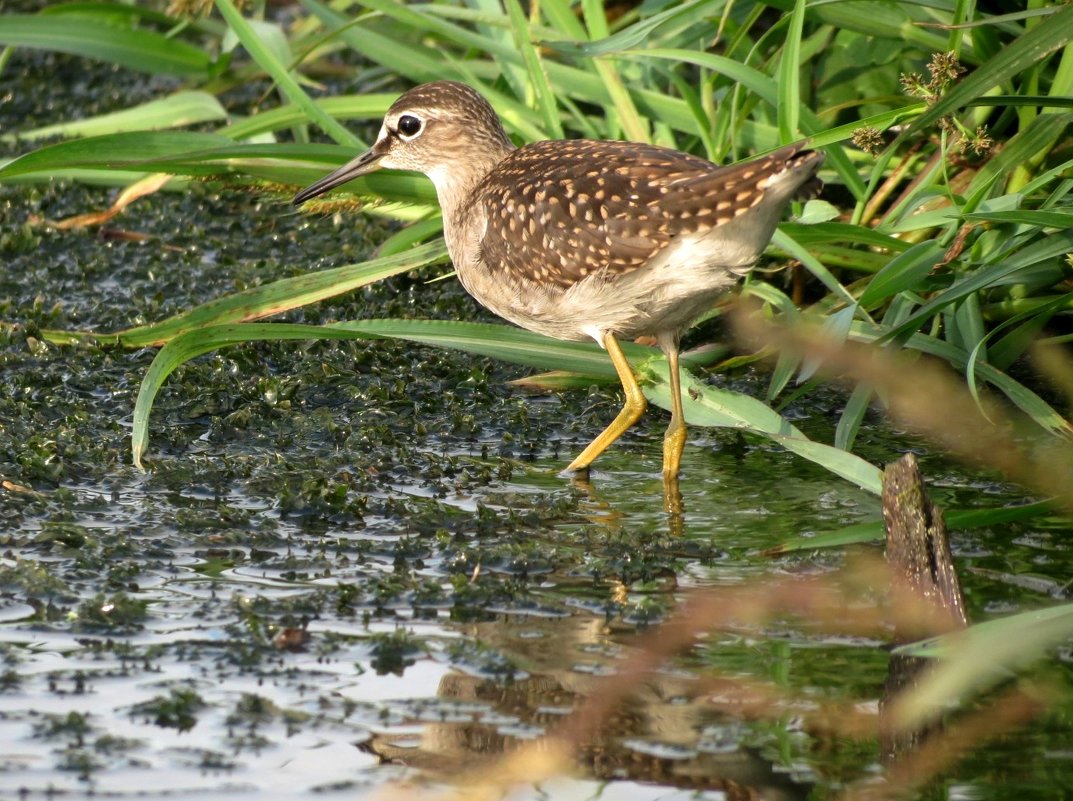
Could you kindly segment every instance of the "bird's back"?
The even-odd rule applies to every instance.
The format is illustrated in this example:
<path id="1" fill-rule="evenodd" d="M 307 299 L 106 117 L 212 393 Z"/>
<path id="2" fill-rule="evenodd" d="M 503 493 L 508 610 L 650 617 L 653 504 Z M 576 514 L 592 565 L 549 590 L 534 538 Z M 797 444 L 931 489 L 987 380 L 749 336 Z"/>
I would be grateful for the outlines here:
<path id="1" fill-rule="evenodd" d="M 789 197 L 814 176 L 823 156 L 794 145 L 749 162 L 723 167 L 679 151 L 628 141 L 550 140 L 530 144 L 509 153 L 482 179 L 459 211 L 454 225 L 470 256 L 467 264 L 454 259 L 464 285 L 495 312 L 525 327 L 568 339 L 586 338 L 579 319 L 625 331 L 619 320 L 632 319 L 632 330 L 650 331 L 683 296 L 701 304 L 711 301 L 708 290 L 723 290 L 752 265 L 768 242 Z M 678 315 L 696 315 L 691 306 L 680 308 L 672 324 L 683 327 Z M 641 308 L 648 293 L 656 305 L 648 312 Z"/>
<path id="2" fill-rule="evenodd" d="M 783 174 L 803 150 L 794 145 L 755 161 L 724 167 L 675 150 L 631 142 L 576 140 L 552 140 L 533 143 L 510 153 L 483 180 L 471 198 L 470 209 L 488 216 L 480 251 L 488 269 L 518 274 L 540 265 L 540 279 L 566 288 L 598 270 L 617 276 L 640 268 L 678 237 L 699 235 L 728 223 L 762 203 L 773 177 Z M 815 173 L 814 169 L 780 194 L 779 202 Z"/>

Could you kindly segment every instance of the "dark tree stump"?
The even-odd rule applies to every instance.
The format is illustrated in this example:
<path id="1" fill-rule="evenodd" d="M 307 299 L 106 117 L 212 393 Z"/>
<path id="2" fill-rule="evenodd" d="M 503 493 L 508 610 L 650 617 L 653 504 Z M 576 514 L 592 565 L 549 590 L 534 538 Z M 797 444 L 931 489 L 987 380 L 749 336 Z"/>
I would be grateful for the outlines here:
<path id="1" fill-rule="evenodd" d="M 942 511 L 930 501 L 915 456 L 910 453 L 885 468 L 883 482 L 883 512 L 886 531 L 886 555 L 896 589 L 909 592 L 891 592 L 896 605 L 899 598 L 915 598 L 922 602 L 919 608 L 932 614 L 902 615 L 895 610 L 895 644 L 900 645 L 967 625 L 962 594 L 950 550 Z M 918 675 L 931 661 L 923 658 L 892 655 L 880 706 L 881 752 L 883 761 L 888 764 L 918 746 L 942 724 L 915 731 L 897 730 L 889 722 L 889 705 L 898 694 L 915 685 Z"/>

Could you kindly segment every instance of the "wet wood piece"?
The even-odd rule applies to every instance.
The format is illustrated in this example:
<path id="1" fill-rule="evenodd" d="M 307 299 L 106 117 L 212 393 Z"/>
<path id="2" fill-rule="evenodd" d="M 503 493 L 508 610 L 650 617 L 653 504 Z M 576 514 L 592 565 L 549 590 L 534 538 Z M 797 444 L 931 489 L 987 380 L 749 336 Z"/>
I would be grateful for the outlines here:
<path id="1" fill-rule="evenodd" d="M 967 624 L 962 593 L 950 551 L 946 528 L 941 509 L 930 501 L 914 454 L 909 453 L 885 467 L 883 481 L 883 514 L 886 531 L 886 557 L 894 575 L 903 579 L 921 597 L 946 612 L 958 628 Z M 896 631 L 897 644 L 905 642 Z"/>
<path id="2" fill-rule="evenodd" d="M 924 602 L 907 614 L 895 609 L 895 643 L 900 645 L 953 628 L 964 628 L 967 622 L 960 585 L 953 562 L 941 509 L 930 501 L 915 455 L 910 453 L 885 468 L 883 480 L 883 512 L 886 531 L 886 557 L 891 569 L 894 604 L 914 597 Z M 883 697 L 880 704 L 881 756 L 884 763 L 889 765 L 923 744 L 925 740 L 943 727 L 941 723 L 919 730 L 896 729 L 890 725 L 887 713 L 895 697 L 916 684 L 920 674 L 932 661 L 922 658 L 893 655 L 890 661 Z M 920 614 L 930 608 L 931 614 Z"/>

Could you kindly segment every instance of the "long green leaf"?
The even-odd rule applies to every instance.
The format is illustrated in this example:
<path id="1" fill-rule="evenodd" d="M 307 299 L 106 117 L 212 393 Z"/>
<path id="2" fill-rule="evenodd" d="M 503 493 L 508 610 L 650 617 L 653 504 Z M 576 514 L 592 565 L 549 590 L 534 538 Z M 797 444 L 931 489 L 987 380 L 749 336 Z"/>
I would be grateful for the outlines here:
<path id="1" fill-rule="evenodd" d="M 622 68 L 610 58 L 600 57 L 591 62 L 596 73 L 600 78 L 611 101 L 607 114 L 617 122 L 626 138 L 635 141 L 650 141 L 651 136 L 649 123 L 638 111 L 636 105 L 627 88 L 622 73 Z M 609 34 L 609 24 L 604 4 L 598 0 L 582 0 L 581 5 L 582 14 L 590 39 L 605 39 Z"/>
<path id="2" fill-rule="evenodd" d="M 40 15 L 54 17 L 69 16 L 75 19 L 93 18 L 112 25 L 121 20 L 124 24 L 151 23 L 165 29 L 174 29 L 177 23 L 177 18 L 159 10 L 142 5 L 130 5 L 121 1 L 112 2 L 89 0 L 74 0 L 47 5 L 40 9 Z M 208 17 L 202 17 L 197 19 L 187 19 L 182 22 L 183 29 L 216 37 L 222 37 L 226 29 L 219 21 Z"/>
<path id="3" fill-rule="evenodd" d="M 61 16 L 42 16 L 7 14 L 0 17 L 0 45 L 58 51 L 112 63 L 141 72 L 206 78 L 213 62 L 202 50 L 178 40 L 166 37 L 153 31 L 120 27 L 89 17 Z"/>
<path id="4" fill-rule="evenodd" d="M 427 320 L 366 320 L 315 326 L 280 323 L 227 323 L 223 321 L 250 319 L 232 298 L 225 298 L 187 314 L 145 329 L 131 329 L 117 335 L 127 344 L 167 341 L 155 357 L 141 384 L 135 406 L 132 435 L 132 455 L 134 464 L 140 467 L 149 442 L 148 420 L 154 400 L 167 377 L 184 362 L 219 348 L 244 342 L 289 339 L 401 339 L 441 347 L 448 347 L 530 366 L 545 367 L 556 365 L 573 372 L 614 376 L 614 369 L 607 357 L 595 343 L 559 342 L 521 329 L 500 325 Z M 652 349 L 626 343 L 624 347 L 626 354 L 639 361 L 651 357 Z M 277 289 L 295 278 L 272 286 Z M 423 249 L 434 253 L 430 245 Z"/>
<path id="5" fill-rule="evenodd" d="M 864 384 L 857 384 L 846 403 L 836 426 L 834 441 L 835 447 L 845 450 L 851 451 L 861 424 L 874 394 L 872 388 Z"/>
<path id="6" fill-rule="evenodd" d="M 1017 272 L 1044 261 L 1063 255 L 1073 248 L 1073 230 L 1066 230 L 1054 234 L 1022 249 L 998 264 L 983 268 L 955 283 L 912 314 L 906 322 L 888 333 L 886 338 L 892 339 L 905 332 L 913 329 L 932 317 L 936 312 Z"/>
<path id="7" fill-rule="evenodd" d="M 1046 500 L 1014 506 L 982 509 L 944 510 L 944 517 L 949 529 L 956 531 L 969 530 L 993 525 L 998 526 L 1030 519 L 1052 513 L 1056 508 L 1054 501 Z M 855 524 L 833 531 L 810 536 L 795 537 L 782 542 L 767 553 L 773 555 L 795 551 L 829 548 L 882 540 L 885 532 L 883 520 L 875 520 Z"/>
<path id="8" fill-rule="evenodd" d="M 817 464 L 863 489 L 876 494 L 881 493 L 881 474 L 879 469 L 854 454 L 811 440 L 779 414 L 755 398 L 704 384 L 688 373 L 683 373 L 683 409 L 687 422 L 696 425 L 733 428 L 753 432 L 767 437 L 787 450 Z M 645 395 L 665 409 L 671 409 L 670 385 L 666 380 L 645 386 Z"/>
<path id="9" fill-rule="evenodd" d="M 461 350 L 529 366 L 606 376 L 615 375 L 607 355 L 593 343 L 556 341 L 521 329 L 500 325 L 427 320 L 381 320 L 345 321 L 320 327 L 276 324 L 211 325 L 194 330 L 182 329 L 160 350 L 144 380 L 136 402 L 132 448 L 135 464 L 140 464 L 148 442 L 148 417 L 154 398 L 168 375 L 181 363 L 217 348 L 245 341 L 304 338 L 392 338 Z M 686 420 L 696 425 L 732 427 L 765 435 L 787 449 L 872 492 L 879 493 L 880 477 L 878 469 L 854 455 L 808 439 L 798 429 L 761 402 L 748 396 L 708 387 L 686 372 L 683 385 L 688 389 L 683 398 Z M 654 370 L 644 365 L 664 361 L 650 349 L 626 343 L 623 349 L 645 377 L 645 394 L 664 409 L 672 406 L 665 369 Z"/>
<path id="10" fill-rule="evenodd" d="M 304 91 L 290 72 L 287 65 L 281 62 L 271 47 L 267 45 L 250 22 L 245 20 L 230 0 L 216 0 L 216 6 L 244 47 L 258 64 L 276 83 L 289 100 L 303 109 L 310 119 L 316 123 L 339 144 L 349 147 L 356 151 L 365 147 L 361 140 L 321 110 Z"/>
<path id="11" fill-rule="evenodd" d="M 314 100 L 315 104 L 326 114 L 338 119 L 380 120 L 393 101 L 397 98 L 397 94 L 371 93 L 360 95 L 342 95 Z M 302 108 L 291 103 L 277 108 L 263 111 L 219 129 L 217 133 L 240 140 L 307 122 L 308 118 Z"/>
<path id="12" fill-rule="evenodd" d="M 153 403 L 166 378 L 185 362 L 223 347 L 244 342 L 287 339 L 348 339 L 346 332 L 336 332 L 317 326 L 289 324 L 248 324 L 224 325 L 187 331 L 170 340 L 158 352 L 142 380 L 134 408 L 131 444 L 133 465 L 143 468 L 142 459 L 148 447 L 148 420 Z"/>
<path id="13" fill-rule="evenodd" d="M 155 132 L 148 131 L 106 135 L 56 144 L 33 151 L 0 167 L 0 183 L 27 175 L 52 178 L 60 170 L 92 167 L 112 170 L 154 172 L 199 176 L 248 175 L 282 183 L 303 184 L 324 173 L 322 169 L 296 165 L 306 163 L 336 166 L 348 160 L 352 151 L 339 145 L 288 143 L 236 143 L 220 135 L 189 132 Z M 364 197 L 375 196 L 422 206 L 417 211 L 419 217 L 437 205 L 434 189 L 428 179 L 413 173 L 385 172 L 362 177 L 348 184 L 348 192 Z"/>
<path id="14" fill-rule="evenodd" d="M 1066 211 L 1048 210 L 1017 210 L 1001 212 L 977 212 L 964 215 L 965 219 L 974 221 L 1037 226 L 1047 228 L 1069 229 L 1073 227 L 1073 210 Z"/>
<path id="15" fill-rule="evenodd" d="M 977 624 L 967 629 L 917 644 L 898 648 L 896 654 L 937 657 L 940 661 L 895 708 L 894 715 L 899 726 L 911 728 L 940 715 L 954 701 L 966 698 L 969 693 L 982 691 L 1008 678 L 1012 672 L 1024 668 L 1073 635 L 1073 603 L 1027 612 Z"/>
<path id="16" fill-rule="evenodd" d="M 872 229 L 840 222 L 824 222 L 809 224 L 803 224 L 792 222 L 785 222 L 780 225 L 781 229 L 801 245 L 813 248 L 826 243 L 855 244 L 863 245 L 873 249 L 877 248 L 896 253 L 902 253 L 910 248 L 911 244 L 884 233 Z"/>
<path id="17" fill-rule="evenodd" d="M 1002 392 L 1034 421 L 1048 432 L 1066 437 L 1073 436 L 1073 426 L 1037 394 L 1005 373 L 986 363 L 980 363 L 975 366 L 976 375 L 991 384 Z M 915 332 L 905 341 L 904 346 L 941 358 L 957 369 L 964 370 L 968 367 L 969 354 L 954 345 L 923 333 Z M 879 344 L 892 338 L 891 330 L 857 320 L 851 330 L 851 340 Z"/>
<path id="18" fill-rule="evenodd" d="M 551 138 L 561 139 L 564 135 L 553 90 L 550 85 L 540 57 L 531 40 L 529 25 L 524 12 L 518 0 L 506 0 L 506 5 L 511 25 L 515 46 L 522 55 L 529 84 L 536 96 L 537 104 L 542 116 L 545 128 Z"/>
<path id="19" fill-rule="evenodd" d="M 796 0 L 790 16 L 785 39 L 780 54 L 778 94 L 779 100 L 777 111 L 781 144 L 788 144 L 798 137 L 801 102 L 801 83 L 800 79 L 801 57 L 801 42 L 805 12 L 805 0 Z"/>
<path id="20" fill-rule="evenodd" d="M 153 159 L 170 157 L 206 149 L 233 146 L 233 140 L 214 134 L 179 131 L 169 132 L 136 132 L 111 134 L 55 144 L 31 152 L 13 160 L 0 169 L 0 182 L 17 176 L 38 173 L 48 175 L 62 169 L 89 167 L 112 169 L 127 169 Z"/>
<path id="21" fill-rule="evenodd" d="M 454 349 L 540 369 L 556 368 L 560 370 L 614 378 L 614 369 L 606 354 L 593 342 L 574 342 L 555 340 L 512 326 L 493 324 L 429 320 L 372 319 L 334 323 L 332 327 L 362 335 L 405 340 L 438 347 Z M 656 350 L 623 342 L 623 351 L 634 363 L 653 358 Z"/>
<path id="22" fill-rule="evenodd" d="M 780 248 L 801 262 L 804 267 L 826 286 L 828 290 L 848 304 L 852 305 L 856 304 L 856 300 L 827 268 L 798 243 L 783 229 L 778 229 L 772 239 L 772 244 Z"/>
<path id="23" fill-rule="evenodd" d="M 12 141 L 17 139 L 27 141 L 52 137 L 88 137 L 115 133 L 180 127 L 204 122 L 227 119 L 227 112 L 214 96 L 202 91 L 181 91 L 167 97 L 151 101 L 120 111 L 80 120 L 74 120 L 24 131 L 18 131 L 0 136 L 0 140 Z"/>
<path id="24" fill-rule="evenodd" d="M 943 249 L 936 243 L 930 240 L 916 245 L 892 259 L 872 279 L 858 301 L 862 306 L 869 308 L 901 292 L 914 289 L 927 277 L 943 255 Z"/>
<path id="25" fill-rule="evenodd" d="M 296 276 L 215 299 L 164 321 L 99 335 L 101 339 L 113 340 L 128 347 L 140 347 L 163 344 L 182 335 L 209 327 L 255 320 L 344 293 L 379 280 L 446 259 L 446 247 L 441 239 L 400 253 L 363 262 Z"/>
<path id="26" fill-rule="evenodd" d="M 740 84 L 770 105 L 772 109 L 777 108 L 779 99 L 777 82 L 769 76 L 757 69 L 724 56 L 710 53 L 684 49 L 652 48 L 653 49 L 630 50 L 622 52 L 623 56 L 656 58 L 696 65 L 725 76 L 734 82 Z"/>
<path id="27" fill-rule="evenodd" d="M 640 20 L 613 34 L 587 42 L 549 41 L 543 43 L 545 47 L 568 55 L 590 57 L 612 55 L 628 49 L 651 43 L 653 34 L 661 27 L 675 23 L 684 24 L 688 26 L 705 23 L 720 4 L 711 0 L 691 0 L 680 5 L 674 5 L 662 11 Z"/>

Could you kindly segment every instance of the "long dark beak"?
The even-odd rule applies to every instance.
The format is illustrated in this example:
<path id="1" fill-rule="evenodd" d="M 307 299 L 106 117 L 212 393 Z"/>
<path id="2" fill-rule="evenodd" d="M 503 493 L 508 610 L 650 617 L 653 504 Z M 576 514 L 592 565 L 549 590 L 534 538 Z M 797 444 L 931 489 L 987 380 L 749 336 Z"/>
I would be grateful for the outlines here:
<path id="1" fill-rule="evenodd" d="M 380 169 L 379 161 L 385 154 L 376 152 L 375 149 L 370 149 L 314 183 L 298 192 L 292 200 L 292 205 L 299 205 L 307 200 L 325 193 L 332 189 L 353 179 Z"/>

